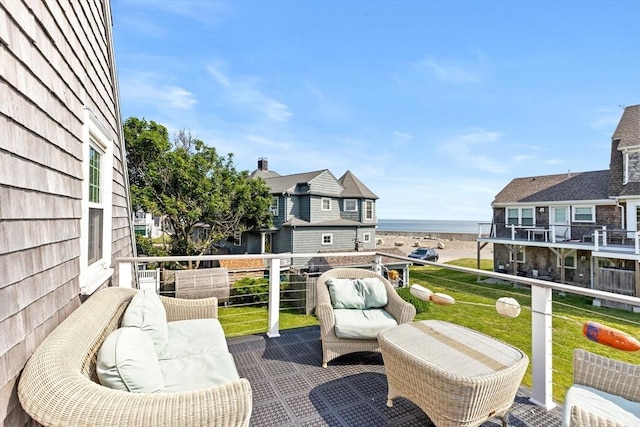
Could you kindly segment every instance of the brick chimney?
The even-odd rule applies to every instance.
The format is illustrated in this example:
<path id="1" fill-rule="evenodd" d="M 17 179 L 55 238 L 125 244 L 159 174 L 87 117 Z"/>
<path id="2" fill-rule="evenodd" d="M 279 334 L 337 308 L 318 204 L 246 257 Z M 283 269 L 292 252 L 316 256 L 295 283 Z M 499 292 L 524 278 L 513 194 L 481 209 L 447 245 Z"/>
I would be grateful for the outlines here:
<path id="1" fill-rule="evenodd" d="M 266 157 L 262 157 L 258 159 L 258 170 L 263 171 L 268 171 L 268 160 Z"/>

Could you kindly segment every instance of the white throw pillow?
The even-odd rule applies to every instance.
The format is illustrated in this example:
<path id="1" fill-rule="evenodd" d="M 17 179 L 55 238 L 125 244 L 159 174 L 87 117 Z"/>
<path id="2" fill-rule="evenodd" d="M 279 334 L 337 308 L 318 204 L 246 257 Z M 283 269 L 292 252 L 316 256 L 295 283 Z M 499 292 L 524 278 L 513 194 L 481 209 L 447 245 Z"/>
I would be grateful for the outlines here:
<path id="1" fill-rule="evenodd" d="M 168 338 L 168 333 L 166 315 L 166 311 L 160 299 L 153 289 L 140 290 L 132 299 L 124 313 L 121 326 L 126 327 L 136 327 L 149 334 L 152 340 L 157 354 L 161 354 L 164 350 L 167 344 Z"/>
<path id="2" fill-rule="evenodd" d="M 162 374 L 153 343 L 149 335 L 138 328 L 132 327 L 118 328 L 106 338 L 98 353 L 96 370 L 100 383 L 104 386 L 118 390 L 140 393 L 153 393 L 162 391 L 164 387 Z"/>

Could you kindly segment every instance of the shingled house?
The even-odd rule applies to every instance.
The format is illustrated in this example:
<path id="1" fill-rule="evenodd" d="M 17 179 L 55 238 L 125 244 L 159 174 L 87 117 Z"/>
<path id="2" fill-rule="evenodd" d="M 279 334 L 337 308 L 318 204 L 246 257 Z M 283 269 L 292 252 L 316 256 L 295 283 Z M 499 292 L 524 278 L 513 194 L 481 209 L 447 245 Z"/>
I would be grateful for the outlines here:
<path id="1" fill-rule="evenodd" d="M 640 105 L 626 107 L 612 138 L 609 170 L 516 178 L 499 192 L 492 203 L 493 219 L 490 233 L 478 239 L 479 243 L 494 243 L 494 269 L 499 271 L 636 296 L 640 296 L 640 254 L 638 233 L 640 222 Z"/>
<path id="2" fill-rule="evenodd" d="M 261 157 L 258 161 L 258 167 L 250 176 L 263 178 L 270 189 L 272 197 L 271 210 L 274 217 L 274 228 L 267 230 L 255 230 L 244 234 L 234 242 L 235 246 L 234 252 L 247 253 L 314 253 L 332 251 L 375 250 L 375 230 L 377 223 L 375 204 L 378 197 L 351 172 L 347 171 L 338 180 L 328 169 L 289 175 L 281 175 L 268 169 L 268 160 Z M 299 264 L 306 261 L 298 259 Z"/>

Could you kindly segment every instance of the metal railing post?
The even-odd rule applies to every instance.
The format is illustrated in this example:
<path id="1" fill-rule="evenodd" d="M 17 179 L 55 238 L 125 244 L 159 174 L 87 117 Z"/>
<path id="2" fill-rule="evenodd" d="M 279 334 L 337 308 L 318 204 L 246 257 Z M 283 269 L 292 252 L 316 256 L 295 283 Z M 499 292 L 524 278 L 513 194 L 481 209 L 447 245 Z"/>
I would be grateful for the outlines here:
<path id="1" fill-rule="evenodd" d="M 603 240 L 602 245 L 606 247 L 607 245 L 607 227 L 605 226 L 603 226 L 602 229 Z"/>
<path id="2" fill-rule="evenodd" d="M 552 243 L 556 243 L 556 237 L 555 224 L 552 224 L 551 226 L 550 224 L 551 241 Z"/>
<path id="3" fill-rule="evenodd" d="M 376 273 L 380 275 L 382 275 L 382 256 L 380 255 L 375 255 L 372 267 L 372 270 Z"/>
<path id="4" fill-rule="evenodd" d="M 552 363 L 552 289 L 539 286 L 531 285 L 532 309 L 532 396 L 530 400 L 535 404 L 543 407 L 548 410 L 553 408 L 557 405 L 553 402 Z"/>
<path id="5" fill-rule="evenodd" d="M 280 293 L 280 258 L 270 258 L 269 277 L 269 294 L 268 317 L 268 327 L 267 336 L 271 338 L 278 337 L 280 336 L 279 331 Z"/>
<path id="6" fill-rule="evenodd" d="M 125 288 L 133 288 L 133 267 L 131 262 L 118 262 L 118 282 L 117 286 Z"/>
<path id="7" fill-rule="evenodd" d="M 516 238 L 516 234 L 515 225 L 513 224 L 510 225 L 511 229 L 511 240 L 515 240 Z"/>
<path id="8" fill-rule="evenodd" d="M 640 254 L 640 232 L 636 232 L 635 235 L 635 253 L 636 255 Z"/>

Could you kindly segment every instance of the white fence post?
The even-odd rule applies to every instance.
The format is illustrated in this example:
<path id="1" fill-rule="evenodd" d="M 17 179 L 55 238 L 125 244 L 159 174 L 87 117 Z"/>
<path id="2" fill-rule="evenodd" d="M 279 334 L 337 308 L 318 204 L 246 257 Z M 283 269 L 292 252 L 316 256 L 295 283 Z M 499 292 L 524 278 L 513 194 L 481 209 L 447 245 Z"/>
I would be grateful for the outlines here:
<path id="1" fill-rule="evenodd" d="M 269 279 L 269 294 L 268 317 L 268 329 L 267 336 L 271 338 L 278 337 L 280 336 L 279 331 L 279 320 L 280 298 L 280 258 L 270 258 Z"/>
<path id="2" fill-rule="evenodd" d="M 133 266 L 131 262 L 118 262 L 118 287 L 129 288 L 133 288 Z"/>
<path id="3" fill-rule="evenodd" d="M 544 287 L 531 285 L 532 307 L 532 380 L 533 380 L 531 401 L 535 404 L 543 407 L 548 410 L 553 409 L 556 405 L 553 401 L 552 390 L 553 392 L 552 371 L 552 289 Z"/>

